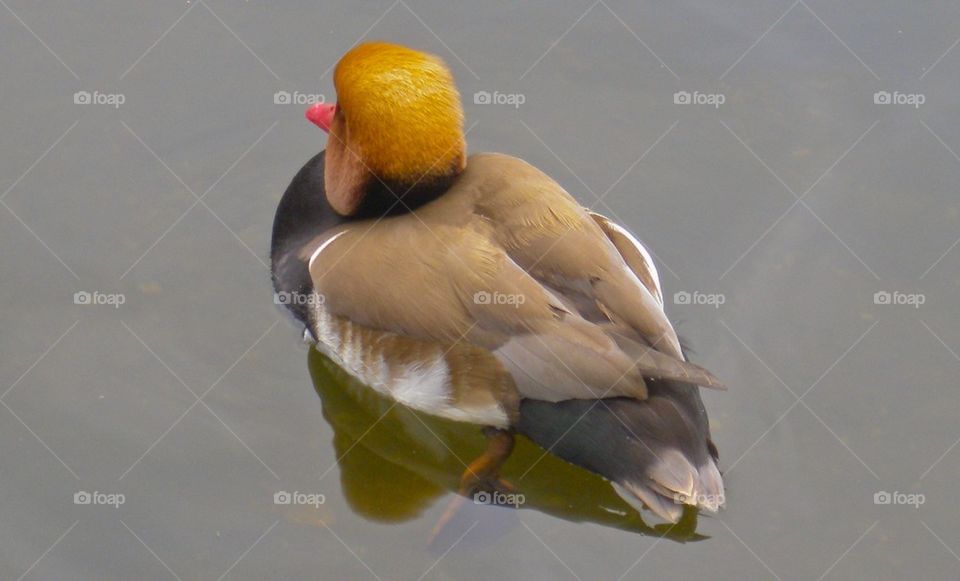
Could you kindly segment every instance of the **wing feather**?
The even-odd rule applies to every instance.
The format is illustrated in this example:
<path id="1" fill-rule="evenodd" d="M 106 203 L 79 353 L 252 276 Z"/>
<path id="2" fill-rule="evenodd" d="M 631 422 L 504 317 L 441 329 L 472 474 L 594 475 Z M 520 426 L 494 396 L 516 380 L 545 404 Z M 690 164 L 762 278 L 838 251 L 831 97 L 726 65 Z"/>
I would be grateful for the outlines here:
<path id="1" fill-rule="evenodd" d="M 470 229 L 441 226 L 413 228 L 407 222 L 383 222 L 351 227 L 312 259 L 310 275 L 328 313 L 360 325 L 444 344 L 466 341 L 500 355 L 513 354 L 513 362 L 500 358 L 508 366 L 529 364 L 554 371 L 554 381 L 518 382 L 519 395 L 553 400 L 623 395 L 641 398 L 647 396 L 644 380 L 631 358 L 602 329 L 565 307 L 563 302 L 520 267 L 484 234 Z M 420 248 L 424 251 L 410 254 L 408 248 Z"/>

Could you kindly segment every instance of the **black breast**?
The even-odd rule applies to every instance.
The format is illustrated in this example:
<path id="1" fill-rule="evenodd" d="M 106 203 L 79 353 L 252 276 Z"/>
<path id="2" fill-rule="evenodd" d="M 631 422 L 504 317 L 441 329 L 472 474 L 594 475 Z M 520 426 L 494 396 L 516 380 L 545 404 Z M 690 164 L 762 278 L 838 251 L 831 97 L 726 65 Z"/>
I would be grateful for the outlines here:
<path id="1" fill-rule="evenodd" d="M 271 247 L 271 268 L 274 290 L 282 297 L 307 297 L 312 291 L 312 285 L 306 260 L 299 257 L 301 248 L 312 239 L 347 220 L 335 212 L 327 202 L 324 186 L 324 152 L 320 152 L 305 164 L 290 183 L 279 204 L 274 219 Z M 287 307 L 304 325 L 309 326 L 307 301 L 285 301 Z"/>

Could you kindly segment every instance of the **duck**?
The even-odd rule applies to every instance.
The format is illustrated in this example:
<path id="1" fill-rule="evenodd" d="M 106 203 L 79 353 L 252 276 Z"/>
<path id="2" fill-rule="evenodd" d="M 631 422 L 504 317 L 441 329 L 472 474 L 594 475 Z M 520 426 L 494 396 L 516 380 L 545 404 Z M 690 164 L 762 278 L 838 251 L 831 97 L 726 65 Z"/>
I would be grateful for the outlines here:
<path id="1" fill-rule="evenodd" d="M 461 497 L 517 489 L 499 475 L 519 434 L 561 459 L 602 476 L 635 510 L 647 509 L 668 522 L 678 522 L 686 507 L 715 513 L 724 503 L 724 486 L 700 388 L 726 388 L 711 372 L 689 361 L 664 308 L 664 295 L 656 266 L 647 248 L 628 229 L 584 207 L 555 180 L 522 159 L 501 153 L 467 153 L 462 103 L 451 70 L 439 56 L 393 43 L 372 40 L 353 47 L 336 64 L 333 75 L 336 100 L 311 105 L 304 115 L 327 134 L 327 145 L 298 171 L 277 205 L 271 241 L 271 271 L 275 294 L 304 329 L 304 337 L 353 378 L 396 403 L 436 417 L 477 425 L 487 439 L 486 450 L 466 465 L 458 489 Z"/>

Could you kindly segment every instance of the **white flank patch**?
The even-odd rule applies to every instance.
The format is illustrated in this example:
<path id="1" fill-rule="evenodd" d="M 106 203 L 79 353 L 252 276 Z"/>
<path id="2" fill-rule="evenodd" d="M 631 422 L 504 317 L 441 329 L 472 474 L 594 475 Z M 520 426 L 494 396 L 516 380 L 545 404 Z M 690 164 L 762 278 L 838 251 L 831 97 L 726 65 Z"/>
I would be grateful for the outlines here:
<path id="1" fill-rule="evenodd" d="M 462 409 L 450 405 L 451 379 L 449 367 L 441 356 L 405 364 L 390 361 L 383 357 L 369 357 L 364 361 L 365 354 L 369 352 L 368 346 L 362 344 L 360 335 L 352 333 L 353 324 L 346 325 L 342 337 L 337 330 L 337 322 L 320 301 L 313 301 L 314 333 L 318 340 L 316 347 L 352 376 L 381 394 L 409 407 L 440 417 L 453 420 L 505 428 L 509 423 L 506 413 L 497 403 L 481 408 Z M 339 234 L 325 242 L 314 254 L 315 256 Z"/>
<path id="2" fill-rule="evenodd" d="M 381 367 L 385 369 L 392 369 L 398 372 L 390 386 L 386 386 L 394 399 L 408 406 L 433 413 L 437 413 L 447 406 L 448 395 L 450 388 L 450 378 L 449 369 L 445 361 L 438 357 L 427 361 L 411 363 L 402 366 L 389 364 L 381 358 Z"/>

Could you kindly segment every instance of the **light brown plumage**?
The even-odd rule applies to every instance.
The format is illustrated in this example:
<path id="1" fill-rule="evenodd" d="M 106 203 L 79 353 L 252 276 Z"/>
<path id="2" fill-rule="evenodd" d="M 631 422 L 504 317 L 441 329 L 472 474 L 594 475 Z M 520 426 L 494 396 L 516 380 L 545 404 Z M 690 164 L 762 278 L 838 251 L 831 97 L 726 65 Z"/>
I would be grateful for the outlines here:
<path id="1" fill-rule="evenodd" d="M 310 260 L 310 274 L 327 314 L 357 326 L 450 346 L 463 341 L 485 350 L 509 372 L 520 396 L 548 400 L 626 396 L 646 398 L 645 377 L 678 379 L 716 388 L 721 384 L 706 371 L 683 360 L 676 335 L 661 307 L 659 286 L 640 253 L 630 255 L 631 269 L 603 226 L 605 219 L 589 214 L 551 178 L 519 159 L 499 154 L 471 155 L 465 170 L 443 196 L 409 214 L 377 220 L 354 221 L 316 240 L 314 248 L 337 236 Z M 476 383 L 474 389 L 494 389 L 501 398 L 509 389 L 495 382 L 486 388 Z"/>

